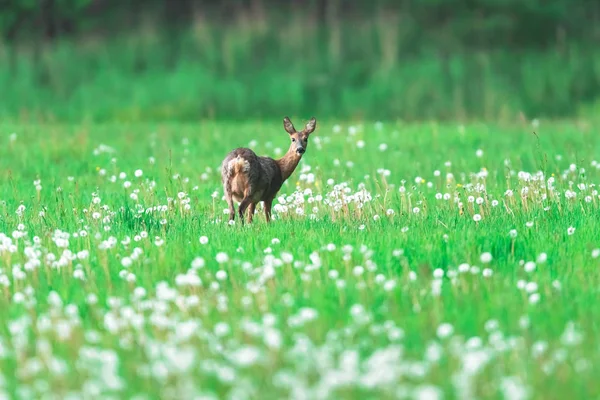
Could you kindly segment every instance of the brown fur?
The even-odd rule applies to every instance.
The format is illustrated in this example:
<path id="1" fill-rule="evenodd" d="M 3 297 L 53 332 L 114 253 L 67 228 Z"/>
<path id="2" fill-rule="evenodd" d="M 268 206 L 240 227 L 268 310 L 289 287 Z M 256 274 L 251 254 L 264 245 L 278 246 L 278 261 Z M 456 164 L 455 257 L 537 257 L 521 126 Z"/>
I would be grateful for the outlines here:
<path id="1" fill-rule="evenodd" d="M 234 200 L 239 202 L 239 215 L 243 225 L 245 210 L 249 211 L 248 221 L 251 223 L 256 205 L 260 200 L 264 202 L 266 221 L 270 221 L 272 202 L 284 182 L 291 176 L 301 159 L 306 149 L 309 135 L 316 129 L 316 121 L 313 117 L 299 133 L 287 116 L 284 120 L 284 128 L 289 134 L 291 141 L 289 149 L 281 159 L 275 160 L 269 157 L 258 156 L 251 150 L 247 148 L 238 148 L 230 152 L 223 161 L 221 168 L 223 186 L 230 213 L 230 220 L 235 220 Z"/>

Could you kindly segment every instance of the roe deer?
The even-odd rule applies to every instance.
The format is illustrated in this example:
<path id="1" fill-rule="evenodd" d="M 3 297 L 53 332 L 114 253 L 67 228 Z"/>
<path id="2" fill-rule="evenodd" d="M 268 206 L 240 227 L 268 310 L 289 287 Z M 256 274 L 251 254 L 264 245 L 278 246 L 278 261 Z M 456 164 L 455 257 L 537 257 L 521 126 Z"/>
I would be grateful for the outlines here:
<path id="1" fill-rule="evenodd" d="M 316 118 L 312 118 L 301 131 L 297 132 L 288 116 L 283 119 L 284 128 L 290 136 L 291 144 L 286 154 L 280 159 L 276 160 L 268 157 L 258 156 L 251 150 L 247 148 L 238 148 L 230 152 L 223 161 L 221 167 L 222 181 L 224 188 L 225 198 L 229 207 L 229 221 L 235 220 L 234 200 L 240 202 L 238 210 L 242 225 L 244 222 L 244 212 L 249 208 L 248 222 L 252 222 L 257 202 L 263 201 L 266 221 L 270 222 L 272 202 L 283 184 L 294 171 L 306 150 L 309 136 L 316 129 Z"/>

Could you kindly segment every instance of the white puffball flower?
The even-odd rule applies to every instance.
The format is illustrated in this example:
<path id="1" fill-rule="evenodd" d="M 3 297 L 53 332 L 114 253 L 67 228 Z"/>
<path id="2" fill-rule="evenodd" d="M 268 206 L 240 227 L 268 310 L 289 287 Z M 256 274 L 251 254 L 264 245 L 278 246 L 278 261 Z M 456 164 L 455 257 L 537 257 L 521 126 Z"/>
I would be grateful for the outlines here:
<path id="1" fill-rule="evenodd" d="M 229 257 L 226 253 L 222 252 L 219 252 L 216 256 L 216 261 L 220 264 L 226 263 L 229 259 Z"/>
<path id="2" fill-rule="evenodd" d="M 491 262 L 492 258 L 493 258 L 490 252 L 485 252 L 480 255 L 480 261 L 485 264 Z"/>
<path id="3" fill-rule="evenodd" d="M 437 336 L 441 339 L 447 338 L 448 337 L 452 335 L 454 331 L 454 329 L 452 325 L 448 323 L 442 323 L 437 329 Z"/>
<path id="4" fill-rule="evenodd" d="M 222 281 L 226 279 L 227 277 L 227 272 L 223 270 L 218 270 L 215 275 L 217 280 Z"/>
<path id="5" fill-rule="evenodd" d="M 531 273 L 532 272 L 536 269 L 536 263 L 532 261 L 529 261 L 525 263 L 524 268 L 525 272 Z"/>

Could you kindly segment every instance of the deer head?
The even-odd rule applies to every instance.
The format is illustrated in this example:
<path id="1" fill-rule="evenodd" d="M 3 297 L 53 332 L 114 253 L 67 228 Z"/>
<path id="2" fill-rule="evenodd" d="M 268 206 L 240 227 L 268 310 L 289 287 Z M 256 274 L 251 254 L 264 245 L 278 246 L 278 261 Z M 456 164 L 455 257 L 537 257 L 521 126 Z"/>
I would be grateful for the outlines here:
<path id="1" fill-rule="evenodd" d="M 288 117 L 285 117 L 283 121 L 285 130 L 290 136 L 292 142 L 292 146 L 295 150 L 296 154 L 301 155 L 305 152 L 307 147 L 309 135 L 315 130 L 316 126 L 316 120 L 313 116 L 310 120 L 301 131 L 297 131 Z"/>

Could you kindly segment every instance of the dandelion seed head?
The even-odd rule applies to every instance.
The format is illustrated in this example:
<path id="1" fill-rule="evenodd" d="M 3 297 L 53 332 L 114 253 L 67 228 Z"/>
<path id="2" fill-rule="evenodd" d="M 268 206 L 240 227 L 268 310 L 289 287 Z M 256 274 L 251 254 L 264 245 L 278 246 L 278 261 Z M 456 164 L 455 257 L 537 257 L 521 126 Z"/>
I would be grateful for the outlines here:
<path id="1" fill-rule="evenodd" d="M 485 264 L 490 263 L 492 259 L 492 257 L 491 253 L 487 252 L 485 252 L 480 255 L 480 261 Z"/>

